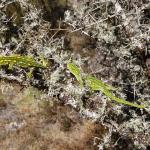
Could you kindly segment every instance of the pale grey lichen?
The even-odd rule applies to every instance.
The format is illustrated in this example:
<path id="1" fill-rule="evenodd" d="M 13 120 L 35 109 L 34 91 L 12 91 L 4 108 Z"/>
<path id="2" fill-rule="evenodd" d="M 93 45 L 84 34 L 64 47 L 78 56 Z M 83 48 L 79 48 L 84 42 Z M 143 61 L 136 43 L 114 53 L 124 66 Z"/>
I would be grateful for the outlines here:
<path id="1" fill-rule="evenodd" d="M 16 0 L 20 3 L 25 13 L 23 18 L 25 23 L 19 27 L 17 36 L 13 34 L 9 40 L 3 36 L 6 32 L 11 33 L 8 26 L 4 25 L 9 22 L 2 10 L 0 13 L 0 53 L 3 54 L 22 53 L 34 56 L 41 56 L 48 61 L 49 67 L 47 70 L 39 70 L 40 80 L 34 78 L 25 80 L 25 78 L 22 74 L 22 70 L 17 70 L 18 77 L 12 74 L 8 74 L 1 69 L 0 74 L 1 78 L 10 80 L 14 80 L 20 83 L 25 82 L 27 86 L 31 82 L 38 86 L 43 79 L 44 85 L 48 89 L 44 89 L 45 95 L 43 99 L 47 100 L 60 95 L 60 99 L 57 101 L 62 101 L 66 105 L 70 105 L 74 108 L 78 109 L 80 114 L 84 117 L 103 124 L 109 130 L 107 134 L 105 134 L 98 146 L 99 149 L 107 148 L 112 144 L 111 141 L 112 132 L 118 133 L 122 136 L 127 135 L 132 129 L 136 132 L 142 132 L 144 135 L 149 134 L 149 121 L 145 120 L 150 110 L 149 80 L 144 73 L 145 69 L 142 64 L 142 56 L 147 58 L 150 53 L 147 45 L 145 44 L 149 42 L 149 36 L 150 32 L 149 27 L 149 19 L 144 13 L 145 10 L 149 9 L 149 0 L 141 1 L 135 0 L 130 2 L 122 0 L 88 0 L 77 3 L 76 1 L 72 1 L 71 9 L 67 10 L 65 13 L 65 19 L 61 21 L 62 25 L 64 22 L 70 32 L 80 32 L 97 40 L 95 44 L 96 54 L 93 58 L 88 57 L 84 58 L 69 49 L 66 49 L 65 44 L 65 34 L 57 36 L 57 30 L 49 37 L 48 33 L 51 33 L 51 23 L 42 19 L 42 11 L 29 3 L 28 0 Z M 97 94 L 93 93 L 88 97 L 86 102 L 98 103 L 94 109 L 88 107 L 83 107 L 83 103 L 82 99 L 87 90 L 80 88 L 80 87 L 66 69 L 66 63 L 72 60 L 70 58 L 78 65 L 81 67 L 86 62 L 92 73 L 98 74 L 99 79 L 102 76 L 97 73 L 104 73 L 103 80 L 107 81 L 115 85 L 118 89 L 117 94 L 123 98 L 127 99 L 129 97 L 124 93 L 128 91 L 133 96 L 133 100 L 142 103 L 146 106 L 145 110 L 147 114 L 143 113 L 139 110 L 129 109 L 123 106 L 119 106 L 106 99 L 106 97 L 100 93 Z M 138 149 L 145 149 L 148 144 L 144 144 L 144 140 L 137 141 L 137 139 L 131 138 L 134 142 L 134 145 L 138 147 Z M 108 58 L 114 58 L 115 63 L 107 67 L 108 64 L 103 64 L 104 60 Z M 2 0 L 0 3 L 0 9 L 11 1 Z M 7 87 L 2 87 L 4 94 L 9 93 Z M 114 72 L 119 71 L 116 75 L 109 71 L 113 68 Z M 16 123 L 10 123 L 10 127 L 17 126 Z M 105 75 L 106 70 L 109 75 Z M 141 114 L 137 115 L 138 110 Z M 131 85 L 131 89 L 127 88 Z M 126 74 L 126 79 L 123 79 Z M 87 50 L 85 46 L 84 51 Z"/>
<path id="2" fill-rule="evenodd" d="M 126 1 L 104 0 L 94 1 L 96 0 L 88 1 L 88 0 L 74 6 L 73 4 L 74 11 L 66 10 L 66 15 L 65 22 L 74 28 L 72 32 L 79 31 L 87 35 L 97 39 L 97 49 L 100 49 L 100 51 L 104 51 L 108 56 L 111 53 L 118 59 L 115 64 L 117 69 L 121 71 L 117 79 L 113 78 L 112 82 L 116 82 L 119 83 L 118 90 L 119 90 L 118 94 L 122 97 L 126 98 L 126 94 L 122 93 L 122 91 L 127 91 L 132 93 L 135 100 L 138 96 L 138 101 L 143 103 L 146 107 L 147 112 L 150 112 L 149 105 L 150 107 L 149 100 L 150 96 L 148 91 L 150 90 L 148 85 L 149 81 L 147 77 L 145 76 L 143 67 L 139 61 L 138 54 L 139 53 L 138 49 L 145 53 L 146 58 L 150 52 L 146 47 L 144 42 L 149 41 L 149 36 L 150 32 L 148 23 L 144 22 L 140 21 L 145 17 L 143 12 L 149 7 L 148 1 L 133 1 L 129 3 Z M 126 122 L 124 122 L 120 125 L 118 125 L 118 129 L 115 130 L 121 133 L 119 134 L 123 134 L 131 129 L 135 130 L 135 132 L 144 132 L 148 133 L 149 122 L 144 120 L 140 117 L 134 116 L 135 117 L 130 119 Z M 117 116 L 122 115 L 127 118 L 123 111 L 123 107 L 115 105 L 112 109 Z M 98 67 L 95 64 L 89 68 L 94 72 L 98 73 L 104 72 L 105 66 L 104 67 L 100 63 Z M 96 111 L 90 113 L 90 109 L 84 110 L 83 108 L 83 112 L 89 112 L 85 113 L 88 117 L 87 113 L 91 117 Z M 142 142 L 137 144 L 135 139 L 135 145 L 139 145 L 144 149 Z M 124 78 L 124 71 L 127 75 L 126 79 L 125 81 L 121 80 Z M 95 61 L 99 60 L 101 55 L 98 55 L 95 59 Z M 103 149 L 104 145 L 99 144 L 99 149 Z M 104 115 L 108 116 L 107 115 L 107 109 L 103 106 L 106 112 Z M 93 119 L 97 119 L 97 115 L 93 115 Z M 94 67 L 98 68 L 95 72 L 93 68 Z M 118 130 L 123 126 L 123 131 Z M 129 86 L 131 86 L 131 89 L 125 88 Z M 105 80 L 109 80 L 111 77 L 104 79 Z M 141 94 L 141 87 L 144 90 Z M 108 139 L 108 148 L 110 142 Z M 150 20 L 147 17 L 147 22 Z M 134 110 L 131 114 L 135 113 Z M 134 91 L 128 91 L 132 89 Z M 79 21 L 82 20 L 82 23 Z"/>

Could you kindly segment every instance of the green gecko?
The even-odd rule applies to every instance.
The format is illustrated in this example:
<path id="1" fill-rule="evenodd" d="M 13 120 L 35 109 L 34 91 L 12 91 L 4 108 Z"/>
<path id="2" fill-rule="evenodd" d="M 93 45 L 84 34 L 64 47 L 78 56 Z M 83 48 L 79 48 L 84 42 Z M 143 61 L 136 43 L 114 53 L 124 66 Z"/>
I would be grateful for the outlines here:
<path id="1" fill-rule="evenodd" d="M 32 69 L 35 67 L 42 68 L 46 68 L 47 64 L 45 60 L 43 59 L 41 59 L 42 63 L 39 63 L 35 61 L 32 57 L 26 56 L 16 55 L 13 55 L 9 56 L 0 56 L 0 66 L 7 65 L 9 66 L 9 69 L 11 69 L 15 66 L 18 66 L 22 68 L 30 68 L 30 72 L 28 73 L 27 74 L 29 78 L 32 77 Z"/>
<path id="2" fill-rule="evenodd" d="M 83 80 L 81 76 L 81 72 L 80 70 L 76 65 L 72 63 L 68 63 L 67 66 L 68 70 L 74 75 L 79 82 L 79 83 L 83 85 L 83 83 L 93 91 L 100 91 L 104 94 L 109 98 L 119 103 L 124 104 L 126 105 L 135 107 L 140 108 L 144 108 L 144 106 L 142 105 L 135 104 L 127 101 L 123 99 L 119 98 L 115 96 L 111 93 L 112 90 L 116 90 L 116 88 L 112 87 L 111 86 L 106 84 L 100 80 L 94 77 L 87 75 L 83 76 Z"/>
<path id="3" fill-rule="evenodd" d="M 18 66 L 24 68 L 29 68 L 27 67 L 31 68 L 33 67 L 46 68 L 46 64 L 42 64 L 35 61 L 32 57 L 26 56 L 14 55 L 10 55 L 12 56 L 0 56 L 0 66 L 5 65 L 9 65 L 9 69 L 12 69 L 13 66 Z"/>
<path id="4" fill-rule="evenodd" d="M 110 91 L 110 90 L 114 90 L 115 89 L 111 89 L 108 85 L 105 85 L 102 81 L 97 79 L 94 77 L 90 76 L 86 76 L 85 79 L 86 85 L 92 89 L 90 90 L 96 91 L 100 91 L 108 97 L 113 100 L 119 103 L 120 103 L 131 106 L 139 108 L 144 108 L 144 107 L 143 105 L 139 105 L 134 103 L 129 102 L 123 99 L 117 97 L 113 95 Z"/>

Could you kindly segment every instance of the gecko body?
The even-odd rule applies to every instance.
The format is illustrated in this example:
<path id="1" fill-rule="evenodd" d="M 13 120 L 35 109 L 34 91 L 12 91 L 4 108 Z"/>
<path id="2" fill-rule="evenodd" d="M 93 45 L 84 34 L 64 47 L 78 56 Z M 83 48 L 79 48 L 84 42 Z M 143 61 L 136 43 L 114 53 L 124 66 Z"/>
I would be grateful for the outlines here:
<path id="1" fill-rule="evenodd" d="M 0 56 L 0 66 L 7 65 L 9 65 L 10 70 L 13 66 L 18 66 L 24 68 L 29 68 L 27 67 L 31 68 L 36 67 L 43 68 L 47 67 L 45 65 L 37 62 L 31 57 L 27 56 L 13 55 L 11 56 Z"/>

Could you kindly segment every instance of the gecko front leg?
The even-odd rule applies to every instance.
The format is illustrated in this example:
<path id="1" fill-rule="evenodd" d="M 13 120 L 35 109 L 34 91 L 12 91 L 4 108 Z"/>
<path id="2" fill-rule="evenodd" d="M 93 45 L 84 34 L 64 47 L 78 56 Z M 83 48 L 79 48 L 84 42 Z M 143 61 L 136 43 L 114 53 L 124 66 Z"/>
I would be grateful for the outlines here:
<path id="1" fill-rule="evenodd" d="M 31 78 L 32 78 L 33 74 L 33 69 L 35 68 L 30 68 L 30 70 L 27 74 L 28 77 Z"/>
<path id="2" fill-rule="evenodd" d="M 8 69 L 12 70 L 14 65 L 14 63 L 9 63 L 9 65 Z"/>

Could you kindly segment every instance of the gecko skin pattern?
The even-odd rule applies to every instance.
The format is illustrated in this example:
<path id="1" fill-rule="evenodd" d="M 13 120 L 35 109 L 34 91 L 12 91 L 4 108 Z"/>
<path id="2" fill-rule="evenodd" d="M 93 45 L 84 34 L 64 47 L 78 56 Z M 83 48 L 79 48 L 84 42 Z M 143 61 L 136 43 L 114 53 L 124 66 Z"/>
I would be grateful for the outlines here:
<path id="1" fill-rule="evenodd" d="M 83 81 L 87 87 L 88 87 L 93 91 L 100 91 L 109 98 L 119 103 L 139 108 L 144 108 L 144 106 L 143 105 L 139 105 L 134 103 L 132 103 L 123 99 L 117 97 L 113 95 L 111 91 L 113 91 L 117 90 L 117 89 L 111 86 L 106 84 L 102 81 L 92 76 L 88 75 L 84 75 L 83 80 L 82 79 L 81 72 L 78 66 L 77 66 L 73 63 L 68 63 L 67 66 L 68 70 L 73 74 L 82 86 L 83 86 Z"/>
<path id="2" fill-rule="evenodd" d="M 11 67 L 15 65 L 23 68 L 34 67 L 44 68 L 47 67 L 42 64 L 38 63 L 31 57 L 27 56 L 14 55 L 12 56 L 0 56 L 0 66 L 5 65 L 9 65 L 9 67 Z"/>
<path id="3" fill-rule="evenodd" d="M 132 103 L 123 99 L 117 97 L 113 95 L 110 91 L 110 90 L 114 90 L 113 88 L 107 85 L 100 80 L 97 79 L 97 78 L 90 76 L 88 76 L 84 79 L 86 80 L 86 84 L 94 91 L 100 91 L 106 95 L 106 96 L 115 101 L 119 103 L 124 104 L 126 105 L 135 107 L 140 108 L 144 108 L 144 107 L 143 105 L 139 105 L 134 103 Z"/>

